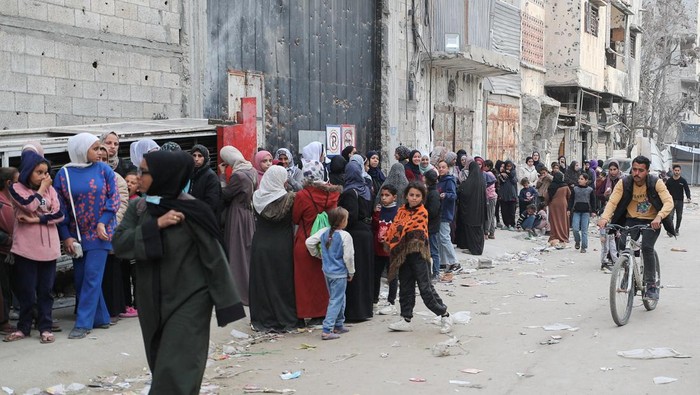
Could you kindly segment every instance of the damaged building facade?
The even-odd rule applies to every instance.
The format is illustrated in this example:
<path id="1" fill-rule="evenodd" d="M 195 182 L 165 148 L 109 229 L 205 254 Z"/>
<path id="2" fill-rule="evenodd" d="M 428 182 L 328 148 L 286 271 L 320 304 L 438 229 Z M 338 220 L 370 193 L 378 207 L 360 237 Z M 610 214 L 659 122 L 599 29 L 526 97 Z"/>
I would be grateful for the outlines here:
<path id="1" fill-rule="evenodd" d="M 546 2 L 545 31 L 545 61 L 546 71 L 544 85 L 546 94 L 561 103 L 555 134 L 548 139 L 550 153 L 566 156 L 567 161 L 610 157 L 613 149 L 620 148 L 619 131 L 631 126 L 634 106 L 639 97 L 640 52 L 642 33 L 639 0 L 571 0 Z"/>

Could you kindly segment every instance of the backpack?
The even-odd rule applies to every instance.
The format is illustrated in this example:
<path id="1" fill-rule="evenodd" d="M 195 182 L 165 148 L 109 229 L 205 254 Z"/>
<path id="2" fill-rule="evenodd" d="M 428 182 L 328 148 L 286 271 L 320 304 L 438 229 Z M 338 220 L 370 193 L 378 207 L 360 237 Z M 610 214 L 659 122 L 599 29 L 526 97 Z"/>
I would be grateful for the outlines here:
<path id="1" fill-rule="evenodd" d="M 328 216 L 325 210 L 319 210 L 310 192 L 306 190 L 317 214 L 312 225 L 311 232 L 307 234 L 309 236 L 315 234 L 320 230 L 327 227 L 330 227 Z M 326 203 L 323 207 L 327 206 L 329 194 L 328 192 L 326 198 Z M 320 254 L 320 244 L 318 247 Z"/>

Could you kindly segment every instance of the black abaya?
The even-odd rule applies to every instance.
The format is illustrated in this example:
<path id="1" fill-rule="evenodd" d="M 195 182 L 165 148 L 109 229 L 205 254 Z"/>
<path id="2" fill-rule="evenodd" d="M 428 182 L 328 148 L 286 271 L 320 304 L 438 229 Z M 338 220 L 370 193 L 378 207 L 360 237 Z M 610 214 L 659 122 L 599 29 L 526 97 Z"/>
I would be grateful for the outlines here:
<path id="1" fill-rule="evenodd" d="M 347 190 L 341 194 L 339 205 L 349 211 L 348 224 L 345 230 L 352 236 L 355 253 L 355 274 L 352 281 L 348 283 L 346 291 L 346 304 L 345 315 L 347 321 L 361 321 L 373 317 L 373 288 L 374 266 L 373 238 L 371 228 L 371 216 L 372 202 L 364 199 L 353 190 Z"/>
<path id="2" fill-rule="evenodd" d="M 484 231 L 483 226 L 486 216 L 486 202 L 485 181 L 477 162 L 472 162 L 469 167 L 469 175 L 467 179 L 460 184 L 457 190 L 458 198 L 458 219 L 457 226 L 459 230 L 456 243 L 459 248 L 468 249 L 472 255 L 482 255 L 484 246 Z"/>

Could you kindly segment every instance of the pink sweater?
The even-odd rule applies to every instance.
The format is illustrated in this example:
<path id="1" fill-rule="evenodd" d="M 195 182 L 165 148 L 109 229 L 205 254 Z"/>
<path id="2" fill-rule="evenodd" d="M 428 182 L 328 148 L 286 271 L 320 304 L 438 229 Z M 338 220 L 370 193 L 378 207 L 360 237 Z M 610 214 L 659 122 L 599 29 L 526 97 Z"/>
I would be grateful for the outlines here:
<path id="1" fill-rule="evenodd" d="M 36 261 L 54 261 L 60 256 L 60 249 L 61 245 L 56 224 L 63 220 L 60 204 L 57 193 L 53 187 L 49 187 L 46 192 L 42 195 L 20 183 L 14 183 L 10 188 L 11 195 L 15 202 L 15 221 L 11 253 Z M 40 223 L 30 223 L 20 222 L 16 219 L 19 215 L 40 219 Z"/>

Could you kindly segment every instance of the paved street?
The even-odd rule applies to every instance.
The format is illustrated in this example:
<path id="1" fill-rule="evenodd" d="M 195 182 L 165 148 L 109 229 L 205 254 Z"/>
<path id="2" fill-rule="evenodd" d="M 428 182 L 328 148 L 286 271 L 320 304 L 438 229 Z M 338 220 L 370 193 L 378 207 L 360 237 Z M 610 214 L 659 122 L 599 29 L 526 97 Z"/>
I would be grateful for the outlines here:
<path id="1" fill-rule="evenodd" d="M 599 271 L 599 242 L 592 232 L 588 254 L 582 255 L 572 248 L 540 253 L 534 249 L 545 245 L 544 241 L 527 241 L 522 233 L 499 231 L 496 240 L 488 241 L 484 255 L 495 259 L 493 269 L 476 270 L 473 262 L 464 266 L 471 269 L 455 278 L 453 283 L 436 285 L 452 313 L 470 311 L 471 322 L 454 326 L 452 336 L 442 335 L 418 297 L 413 333 L 391 333 L 386 327 L 398 317 L 375 316 L 370 322 L 352 325 L 350 333 L 335 341 L 321 341 L 319 330 L 275 338 L 264 337 L 256 341 L 236 339 L 229 334 L 233 328 L 251 334 L 247 321 L 212 330 L 213 350 L 203 389 L 208 393 L 241 394 L 246 384 L 275 389 L 293 388 L 298 393 L 335 393 L 339 394 L 480 392 L 489 394 L 572 393 L 696 393 L 700 383 L 700 344 L 696 335 L 700 320 L 696 307 L 700 292 L 693 284 L 700 275 L 697 257 L 700 251 L 696 236 L 700 230 L 700 209 L 695 205 L 687 210 L 678 240 L 661 235 L 656 247 L 661 260 L 663 290 L 657 310 L 646 313 L 638 297 L 628 326 L 616 327 L 610 316 L 608 297 L 609 275 Z M 86 385 L 102 378 L 103 388 L 84 389 L 75 393 L 96 393 L 109 390 L 115 393 L 140 393 L 149 379 L 137 319 L 124 319 L 108 330 L 95 329 L 86 340 L 67 340 L 67 332 L 72 325 L 70 308 L 56 312 L 64 331 L 58 334 L 55 345 L 41 345 L 35 332 L 30 339 L 0 345 L 0 386 L 10 387 L 19 395 L 31 389 L 78 383 Z M 629 359 L 617 355 L 618 351 L 667 346 L 688 357 L 651 360 Z M 283 371 L 302 372 L 299 378 L 286 381 L 279 377 Z M 542 325 L 566 324 L 571 330 L 545 331 Z M 679 379 L 669 384 L 654 384 L 653 378 L 663 376 Z M 700 201 L 699 189 L 693 189 L 694 201 Z M 464 373 L 462 369 L 479 369 L 480 373 Z M 472 256 L 461 254 L 466 263 Z M 675 247 L 688 252 L 670 251 Z"/>

